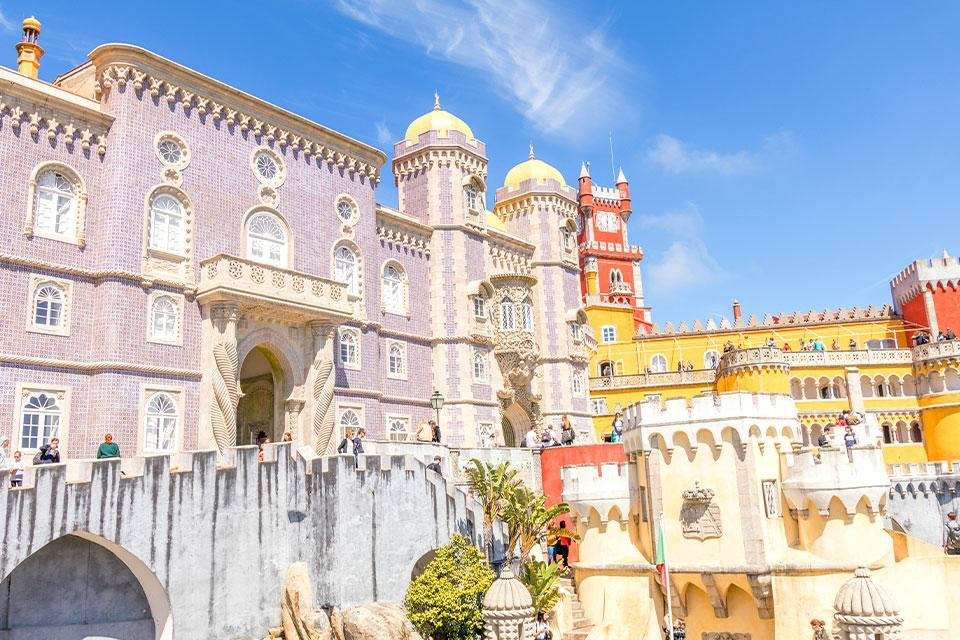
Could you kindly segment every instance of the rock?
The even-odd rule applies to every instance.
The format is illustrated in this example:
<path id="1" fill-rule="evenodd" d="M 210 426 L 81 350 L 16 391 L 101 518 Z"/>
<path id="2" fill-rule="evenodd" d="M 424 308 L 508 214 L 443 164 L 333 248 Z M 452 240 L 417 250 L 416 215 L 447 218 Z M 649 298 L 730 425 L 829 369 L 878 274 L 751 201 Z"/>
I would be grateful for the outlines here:
<path id="1" fill-rule="evenodd" d="M 343 630 L 344 640 L 414 640 L 419 637 L 410 623 L 402 606 L 398 604 L 388 603 L 372 603 L 347 609 L 343 614 Z"/>
<path id="2" fill-rule="evenodd" d="M 331 640 L 330 622 L 322 611 L 316 611 L 313 606 L 312 593 L 306 562 L 293 563 L 289 568 L 285 577 L 281 601 L 281 617 L 282 637 L 286 640 Z"/>
<path id="3" fill-rule="evenodd" d="M 343 616 L 338 608 L 334 607 L 331 611 L 329 621 L 330 623 L 332 636 L 334 640 L 344 640 L 344 629 Z"/>
<path id="4" fill-rule="evenodd" d="M 276 627 L 272 627 L 268 629 L 268 633 L 267 637 L 272 638 L 283 638 L 283 626 L 278 626 Z"/>

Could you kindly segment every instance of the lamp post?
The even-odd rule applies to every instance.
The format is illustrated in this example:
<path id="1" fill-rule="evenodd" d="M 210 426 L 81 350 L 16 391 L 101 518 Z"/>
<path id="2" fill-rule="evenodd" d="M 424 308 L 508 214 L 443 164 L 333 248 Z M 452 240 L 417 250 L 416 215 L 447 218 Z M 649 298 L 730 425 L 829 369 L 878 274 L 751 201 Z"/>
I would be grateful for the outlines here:
<path id="1" fill-rule="evenodd" d="M 436 418 L 437 430 L 439 433 L 440 421 L 440 412 L 445 400 L 444 396 L 438 391 L 434 391 L 430 399 L 430 404 L 436 412 Z"/>

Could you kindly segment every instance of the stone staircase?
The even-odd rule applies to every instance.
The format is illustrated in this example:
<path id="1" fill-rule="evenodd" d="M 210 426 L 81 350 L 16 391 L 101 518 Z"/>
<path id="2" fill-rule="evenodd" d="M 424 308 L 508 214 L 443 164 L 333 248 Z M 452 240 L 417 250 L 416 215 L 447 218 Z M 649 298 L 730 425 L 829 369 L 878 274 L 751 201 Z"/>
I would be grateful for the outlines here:
<path id="1" fill-rule="evenodd" d="M 572 630 L 564 633 L 562 640 L 585 640 L 593 627 L 592 623 L 586 616 L 576 590 L 576 586 L 573 579 L 569 577 L 559 579 L 560 586 L 571 592 L 572 618 Z"/>

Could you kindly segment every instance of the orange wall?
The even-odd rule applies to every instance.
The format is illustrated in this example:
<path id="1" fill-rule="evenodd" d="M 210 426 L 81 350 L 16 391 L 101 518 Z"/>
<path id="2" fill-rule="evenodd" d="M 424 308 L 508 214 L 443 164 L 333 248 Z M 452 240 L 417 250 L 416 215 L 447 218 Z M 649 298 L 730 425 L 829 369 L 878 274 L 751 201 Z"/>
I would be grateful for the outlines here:
<path id="1" fill-rule="evenodd" d="M 955 288 L 938 286 L 934 291 L 933 295 L 935 308 L 939 327 L 942 332 L 951 327 L 955 333 L 960 332 L 960 292 Z"/>

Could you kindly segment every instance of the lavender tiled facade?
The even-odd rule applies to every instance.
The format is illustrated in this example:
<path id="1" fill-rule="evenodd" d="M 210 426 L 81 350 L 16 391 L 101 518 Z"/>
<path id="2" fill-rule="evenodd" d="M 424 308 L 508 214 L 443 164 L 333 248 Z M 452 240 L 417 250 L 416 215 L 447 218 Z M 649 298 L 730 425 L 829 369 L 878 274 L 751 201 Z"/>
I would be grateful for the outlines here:
<path id="1" fill-rule="evenodd" d="M 273 441 L 289 430 L 300 442 L 315 443 L 325 415 L 334 415 L 336 434 L 359 423 L 371 437 L 412 437 L 418 423 L 435 415 L 428 398 L 436 388 L 447 398 L 440 417 L 446 442 L 468 446 L 504 444 L 567 413 L 583 433 L 589 432 L 585 383 L 585 344 L 571 338 L 571 323 L 580 323 L 576 254 L 565 258 L 560 232 L 575 207 L 572 189 L 553 181 L 498 191 L 493 212 L 468 208 L 463 198 L 466 181 L 477 179 L 486 192 L 486 160 L 484 144 L 457 131 L 430 131 L 396 144 L 393 168 L 400 192 L 400 210 L 378 205 L 375 194 L 383 153 L 136 47 L 108 45 L 91 52 L 90 61 L 50 85 L 1 70 L 14 84 L 0 113 L 0 154 L 9 159 L 0 174 L 0 289 L 6 313 L 0 315 L 0 420 L 15 449 L 27 447 L 24 422 L 52 420 L 69 456 L 88 457 L 108 431 L 126 452 L 222 446 L 224 415 L 242 425 L 228 435 L 242 445 L 261 427 Z M 49 211 L 39 202 L 44 174 L 53 172 L 72 185 L 74 228 L 50 233 Z M 500 325 L 500 304 L 511 295 L 527 295 L 533 301 L 535 322 L 514 337 Z M 55 326 L 46 326 L 38 292 L 47 283 L 61 291 Z M 179 203 L 179 226 L 170 233 L 156 203 L 165 194 Z M 334 258 L 341 246 L 352 252 L 355 289 L 348 288 Z M 325 360 L 335 363 L 333 404 L 325 404 L 320 375 Z M 356 331 L 355 362 L 340 361 L 343 330 Z M 274 264 L 261 265 L 257 242 L 279 242 Z M 145 432 L 166 416 L 173 430 L 162 443 Z M 402 283 L 394 296 L 383 289 L 388 266 Z M 260 241 L 252 221 L 270 219 L 269 240 Z M 163 157 L 161 140 L 172 140 L 180 155 Z M 149 404 L 159 393 L 169 401 L 166 414 Z M 159 298 L 177 317 L 163 326 Z M 473 314 L 477 296 L 485 298 L 485 317 Z M 174 250 L 156 244 L 168 232 Z M 51 406 L 32 408 L 42 392 Z M 403 358 L 391 373 L 391 350 Z M 343 202 L 354 208 L 351 217 L 339 208 Z M 261 158 L 274 168 L 260 172 Z"/>

